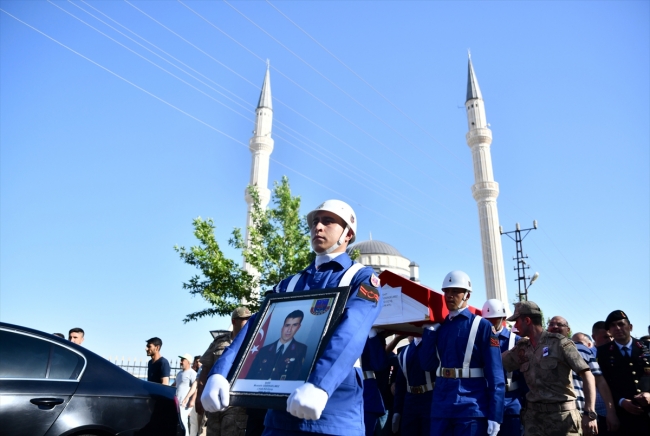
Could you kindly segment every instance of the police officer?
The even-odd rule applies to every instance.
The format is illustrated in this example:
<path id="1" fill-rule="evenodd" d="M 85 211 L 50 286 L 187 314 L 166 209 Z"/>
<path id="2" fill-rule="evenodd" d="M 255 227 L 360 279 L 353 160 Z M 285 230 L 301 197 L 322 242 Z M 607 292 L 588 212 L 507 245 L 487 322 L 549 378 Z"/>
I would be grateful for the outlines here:
<path id="1" fill-rule="evenodd" d="M 423 371 L 436 371 L 437 375 L 431 410 L 431 435 L 497 435 L 503 418 L 505 383 L 498 338 L 494 333 L 490 322 L 470 312 L 467 308 L 472 289 L 471 282 L 468 275 L 461 271 L 451 271 L 445 278 L 442 285 L 446 306 L 449 312 L 443 323 L 425 327 L 420 355 Z"/>
<path id="2" fill-rule="evenodd" d="M 423 370 L 420 363 L 421 342 L 423 338 L 417 337 L 409 337 L 410 344 L 402 349 L 398 356 L 399 365 L 396 369 L 396 381 L 393 422 L 392 429 L 394 433 L 400 431 L 403 436 L 428 436 L 430 432 L 430 417 L 435 379 L 435 373 Z"/>
<path id="3" fill-rule="evenodd" d="M 518 370 L 513 372 L 505 372 L 505 390 L 504 415 L 499 434 L 501 436 L 521 436 L 521 423 L 520 419 L 521 405 L 520 399 L 525 388 L 525 382 L 522 375 Z M 484 304 L 481 312 L 482 316 L 492 324 L 499 340 L 501 353 L 514 347 L 521 337 L 516 335 L 504 325 L 507 316 L 504 303 L 500 300 L 496 299 L 489 299 Z"/>
<path id="4" fill-rule="evenodd" d="M 597 347 L 597 359 L 604 377 L 610 388 L 620 425 L 619 433 L 626 435 L 650 435 L 650 419 L 648 401 L 650 389 L 650 352 L 643 342 L 631 336 L 632 326 L 626 314 L 619 309 L 610 313 L 606 319 L 606 327 L 615 340 Z"/>
<path id="5" fill-rule="evenodd" d="M 303 271 L 282 281 L 274 288 L 274 292 L 289 292 L 350 286 L 351 290 L 343 314 L 328 343 L 315 363 L 306 383 L 297 388 L 287 399 L 287 411 L 269 410 L 266 415 L 264 435 L 295 435 L 317 433 L 336 435 L 363 436 L 364 430 L 361 370 L 358 363 L 371 328 L 381 309 L 381 297 L 377 289 L 380 281 L 371 268 L 353 262 L 344 250 L 354 241 L 357 225 L 356 215 L 350 205 L 338 200 L 328 200 L 307 214 L 312 247 L 316 253 L 316 259 Z M 229 385 L 226 377 L 246 334 L 245 328 L 214 366 L 201 399 L 206 410 L 220 410 L 229 405 Z"/>
<path id="6" fill-rule="evenodd" d="M 595 382 L 588 366 L 578 352 L 574 343 L 565 336 L 545 331 L 542 325 L 542 314 L 538 305 L 531 301 L 523 301 L 515 304 L 515 312 L 507 321 L 516 321 L 515 326 L 522 338 L 513 349 L 507 351 L 502 354 L 504 368 L 508 371 L 520 369 L 530 390 L 526 395 L 526 408 L 522 416 L 524 427 L 524 434 L 528 436 L 543 436 L 582 435 L 581 426 L 586 435 L 598 434 L 595 409 Z M 572 388 L 571 369 L 582 377 L 585 397 L 585 411 L 582 419 L 576 407 L 576 395 Z"/>

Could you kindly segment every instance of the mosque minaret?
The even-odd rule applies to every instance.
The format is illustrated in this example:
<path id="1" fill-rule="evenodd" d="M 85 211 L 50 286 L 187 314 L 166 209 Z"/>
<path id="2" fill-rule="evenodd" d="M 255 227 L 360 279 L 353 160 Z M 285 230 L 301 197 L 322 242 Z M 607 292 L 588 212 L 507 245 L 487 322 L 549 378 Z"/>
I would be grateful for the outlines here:
<path id="1" fill-rule="evenodd" d="M 492 133 L 486 120 L 484 103 L 474 71 L 470 55 L 468 63 L 468 76 L 466 105 L 469 130 L 465 137 L 472 154 L 475 183 L 472 187 L 472 193 L 478 207 L 484 272 L 487 299 L 495 298 L 500 300 L 509 308 L 505 277 L 502 248 L 499 229 L 499 222 L 496 199 L 499 193 L 499 185 L 494 180 L 490 149 L 490 145 L 492 141 Z"/>
<path id="2" fill-rule="evenodd" d="M 267 68 L 258 104 L 256 110 L 256 115 L 254 131 L 249 143 L 249 148 L 252 158 L 249 186 L 256 186 L 259 194 L 260 202 L 260 206 L 265 210 L 270 200 L 271 192 L 268 187 L 269 167 L 270 156 L 274 147 L 274 141 L 271 137 L 273 116 L 271 92 L 269 66 L 267 62 Z M 245 199 L 248 206 L 246 230 L 246 241 L 249 242 L 249 227 L 252 226 L 252 211 L 253 199 L 250 195 L 247 187 L 245 191 Z M 246 270 L 250 270 L 249 266 L 245 263 Z"/>

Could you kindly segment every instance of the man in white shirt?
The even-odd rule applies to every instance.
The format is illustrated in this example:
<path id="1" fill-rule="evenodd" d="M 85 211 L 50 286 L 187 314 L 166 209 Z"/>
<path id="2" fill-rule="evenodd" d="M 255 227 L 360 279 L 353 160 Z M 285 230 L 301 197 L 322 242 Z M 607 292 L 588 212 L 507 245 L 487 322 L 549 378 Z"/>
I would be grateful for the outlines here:
<path id="1" fill-rule="evenodd" d="M 178 357 L 182 358 L 180 362 L 182 370 L 177 375 L 173 386 L 176 386 L 176 395 L 179 405 L 182 403 L 188 393 L 193 382 L 195 381 L 197 374 L 191 367 L 193 357 L 188 353 Z M 189 415 L 192 409 L 188 404 L 180 407 L 181 419 L 186 429 L 189 429 Z M 187 434 L 191 434 L 188 430 Z"/>

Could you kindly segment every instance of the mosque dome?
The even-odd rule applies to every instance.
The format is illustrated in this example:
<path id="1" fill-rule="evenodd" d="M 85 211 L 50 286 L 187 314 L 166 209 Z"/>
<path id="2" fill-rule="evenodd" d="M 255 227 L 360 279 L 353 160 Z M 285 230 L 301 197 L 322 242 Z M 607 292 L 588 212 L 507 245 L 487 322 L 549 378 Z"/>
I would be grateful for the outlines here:
<path id="1" fill-rule="evenodd" d="M 387 255 L 398 256 L 402 257 L 401 253 L 397 249 L 391 245 L 387 243 L 381 241 L 375 240 L 369 240 L 367 241 L 363 241 L 353 245 L 353 246 L 347 250 L 359 250 L 362 255 L 367 254 L 382 254 Z"/>
<path id="2" fill-rule="evenodd" d="M 411 270 L 410 265 L 412 262 L 403 256 L 396 248 L 389 244 L 381 241 L 371 240 L 358 242 L 347 249 L 348 253 L 354 250 L 359 250 L 360 255 L 357 261 L 365 265 L 372 267 L 378 274 L 385 270 L 389 270 L 407 278 L 411 278 Z"/>

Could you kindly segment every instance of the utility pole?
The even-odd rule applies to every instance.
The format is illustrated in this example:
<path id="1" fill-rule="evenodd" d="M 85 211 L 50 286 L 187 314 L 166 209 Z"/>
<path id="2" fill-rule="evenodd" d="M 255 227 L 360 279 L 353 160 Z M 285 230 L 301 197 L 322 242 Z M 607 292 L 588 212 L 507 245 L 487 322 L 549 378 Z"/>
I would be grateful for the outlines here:
<path id="1" fill-rule="evenodd" d="M 519 223 L 516 223 L 516 230 L 508 232 L 504 232 L 502 226 L 498 227 L 501 235 L 506 235 L 511 239 L 515 241 L 517 254 L 512 260 L 516 260 L 516 265 L 513 269 L 517 271 L 518 277 L 517 276 L 519 295 L 519 301 L 528 301 L 528 289 L 539 276 L 537 271 L 532 277 L 526 277 L 526 270 L 530 268 L 530 267 L 525 260 L 529 257 L 523 254 L 523 247 L 522 242 L 531 230 L 537 229 L 537 221 L 534 219 L 532 228 L 525 229 L 521 229 Z M 523 237 L 521 232 L 525 232 Z M 514 238 L 510 235 L 515 234 Z M 530 280 L 529 284 L 526 280 Z M 522 288 L 522 281 L 523 283 L 523 291 Z"/>

